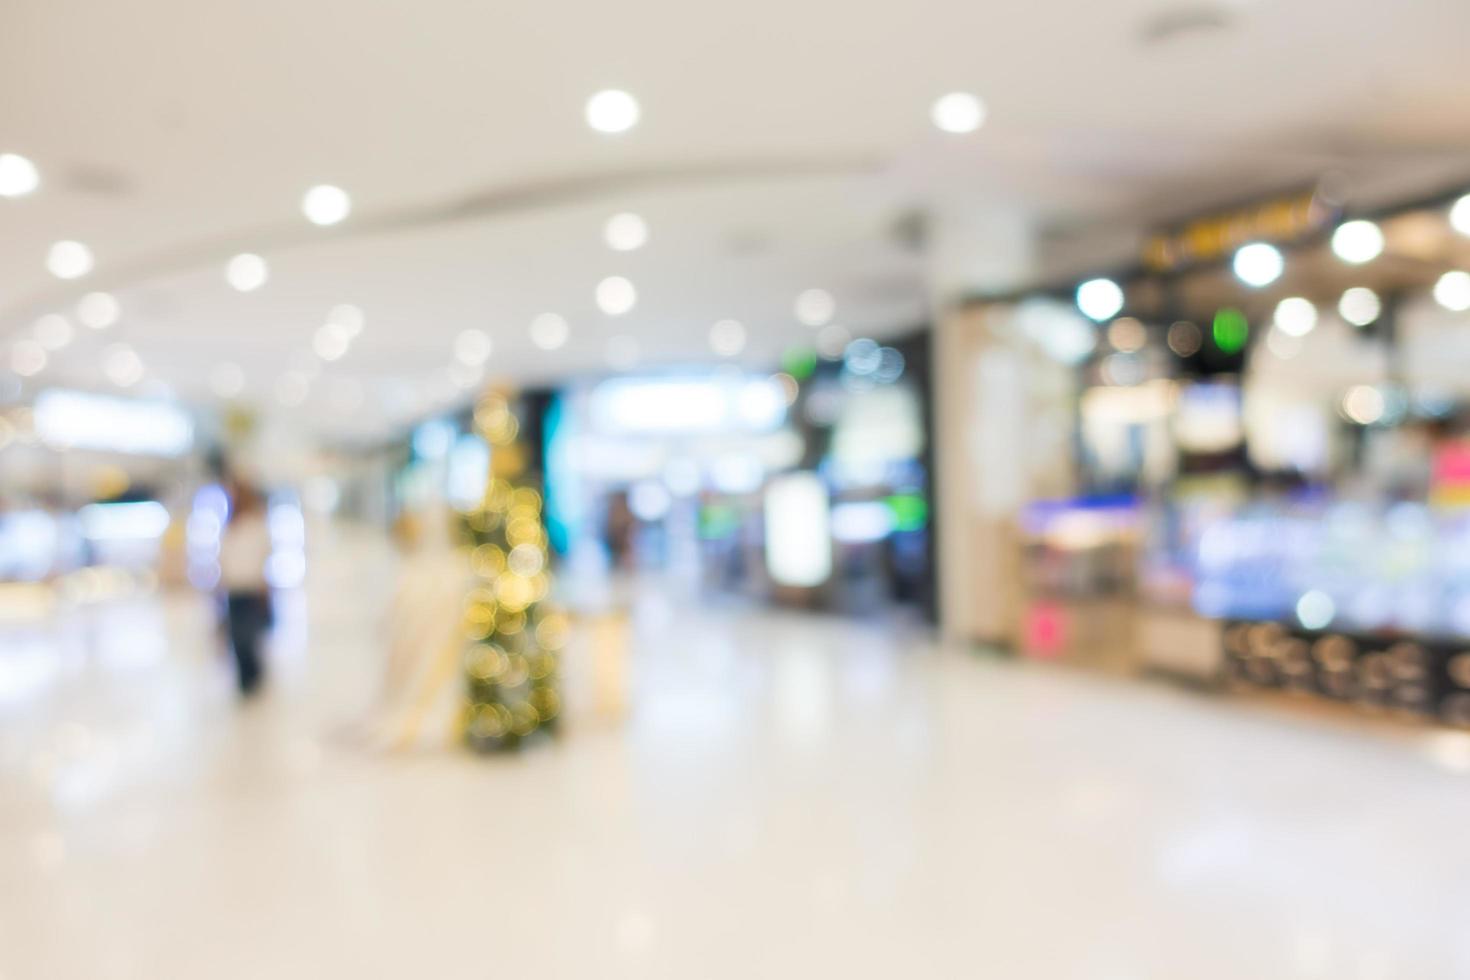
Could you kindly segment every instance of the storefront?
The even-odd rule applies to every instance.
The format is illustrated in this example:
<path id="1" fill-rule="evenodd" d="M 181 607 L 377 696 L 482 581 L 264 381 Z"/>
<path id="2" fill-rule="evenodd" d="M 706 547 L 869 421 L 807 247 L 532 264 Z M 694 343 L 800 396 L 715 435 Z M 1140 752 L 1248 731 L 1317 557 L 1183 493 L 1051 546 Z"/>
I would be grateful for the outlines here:
<path id="1" fill-rule="evenodd" d="M 1470 517 L 1465 490 L 1470 464 L 1470 198 L 1448 197 L 1365 216 L 1348 213 L 1319 193 L 1307 193 L 1165 231 L 1150 242 L 1139 268 L 1061 291 L 976 304 L 973 329 L 984 358 L 1040 359 L 1049 365 L 1025 374 L 1029 399 L 1051 411 L 1071 405 L 1065 481 L 1026 478 L 1006 525 L 1018 584 L 992 636 L 1026 654 L 1127 672 L 1154 669 L 1242 688 L 1273 689 L 1463 725 L 1470 716 Z"/>

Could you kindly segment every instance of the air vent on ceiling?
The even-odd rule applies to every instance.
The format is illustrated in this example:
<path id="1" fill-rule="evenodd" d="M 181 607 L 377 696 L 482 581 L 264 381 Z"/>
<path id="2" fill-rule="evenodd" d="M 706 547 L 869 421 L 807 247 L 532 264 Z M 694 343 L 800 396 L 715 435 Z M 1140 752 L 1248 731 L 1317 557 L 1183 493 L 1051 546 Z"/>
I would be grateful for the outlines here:
<path id="1" fill-rule="evenodd" d="M 98 165 L 83 165 L 71 166 L 63 175 L 63 183 L 67 189 L 78 193 L 96 197 L 119 198 L 129 196 L 134 191 L 134 182 L 127 174 L 116 169 Z"/>
<path id="2" fill-rule="evenodd" d="M 1226 8 L 1212 4 L 1189 4 L 1174 7 L 1164 10 L 1145 21 L 1140 30 L 1139 37 L 1143 44 L 1150 46 L 1164 45 L 1192 37 L 1216 33 L 1229 28 L 1232 22 L 1231 15 Z"/>

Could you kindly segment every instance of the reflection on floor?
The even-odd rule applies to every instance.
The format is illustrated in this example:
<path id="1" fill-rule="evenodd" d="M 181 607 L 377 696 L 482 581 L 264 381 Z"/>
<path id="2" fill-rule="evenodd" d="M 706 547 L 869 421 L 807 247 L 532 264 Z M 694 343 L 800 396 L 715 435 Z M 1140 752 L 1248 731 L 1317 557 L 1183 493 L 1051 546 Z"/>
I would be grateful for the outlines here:
<path id="1" fill-rule="evenodd" d="M 515 758 L 371 755 L 339 737 L 341 725 L 371 694 L 376 678 L 375 613 L 387 583 L 386 567 L 357 559 L 315 565 L 307 595 L 286 614 L 270 698 L 242 709 L 235 704 L 203 603 L 187 598 L 114 603 L 43 630 L 4 628 L 0 654 L 0 978 L 651 977 L 669 978 L 990 976 L 1009 978 L 1445 978 L 1469 976 L 1470 750 L 1463 735 L 1423 732 L 1386 737 L 1164 689 L 938 649 L 924 634 L 884 625 L 698 605 L 652 589 L 637 597 L 632 711 L 621 725 L 585 720 L 559 742 Z"/>

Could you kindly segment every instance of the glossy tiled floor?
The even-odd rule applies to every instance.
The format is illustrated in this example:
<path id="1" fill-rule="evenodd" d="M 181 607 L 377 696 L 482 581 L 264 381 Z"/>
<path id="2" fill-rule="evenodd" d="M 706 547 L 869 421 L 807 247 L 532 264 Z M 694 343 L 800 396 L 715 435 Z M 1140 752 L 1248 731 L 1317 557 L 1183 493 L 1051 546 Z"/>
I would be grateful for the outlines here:
<path id="1" fill-rule="evenodd" d="M 0 648 L 0 979 L 47 978 L 601 977 L 714 978 L 763 977 L 1231 978 L 1457 978 L 1470 976 L 1470 742 L 1458 734 L 1378 733 L 1175 691 L 938 650 L 922 633 L 799 615 L 704 608 L 650 588 L 636 602 L 632 710 L 623 724 L 583 717 L 562 742 L 516 758 L 484 759 L 450 753 L 384 757 L 361 750 L 339 734 L 376 681 L 374 616 L 388 577 L 359 557 L 352 565 L 321 563 L 279 646 L 271 697 L 241 710 L 234 702 L 201 605 L 190 598 L 113 603 L 41 630 L 4 629 Z"/>

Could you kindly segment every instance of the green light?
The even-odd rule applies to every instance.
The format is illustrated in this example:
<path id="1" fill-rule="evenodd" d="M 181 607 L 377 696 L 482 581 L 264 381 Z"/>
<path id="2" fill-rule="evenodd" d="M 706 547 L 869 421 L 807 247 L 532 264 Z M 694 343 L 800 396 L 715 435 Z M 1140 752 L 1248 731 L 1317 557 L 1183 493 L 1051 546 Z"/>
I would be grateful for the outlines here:
<path id="1" fill-rule="evenodd" d="M 913 531 L 923 528 L 927 522 L 928 504 L 922 495 L 915 493 L 904 493 L 889 496 L 884 500 L 893 517 L 893 528 L 897 531 Z"/>
<path id="2" fill-rule="evenodd" d="M 700 508 L 698 520 L 698 533 L 700 538 L 706 540 L 717 540 L 730 537 L 738 531 L 741 523 L 739 512 L 731 505 L 719 503 L 711 503 Z"/>
<path id="3" fill-rule="evenodd" d="M 816 351 L 805 348 L 790 348 L 783 354 L 782 365 L 784 371 L 796 380 L 801 381 L 810 377 L 816 368 L 818 360 Z"/>
<path id="4" fill-rule="evenodd" d="M 1243 350 L 1249 335 L 1249 326 L 1246 317 L 1240 310 L 1227 307 L 1217 311 L 1214 317 L 1212 328 L 1212 337 L 1217 348 L 1225 354 L 1235 354 Z"/>

